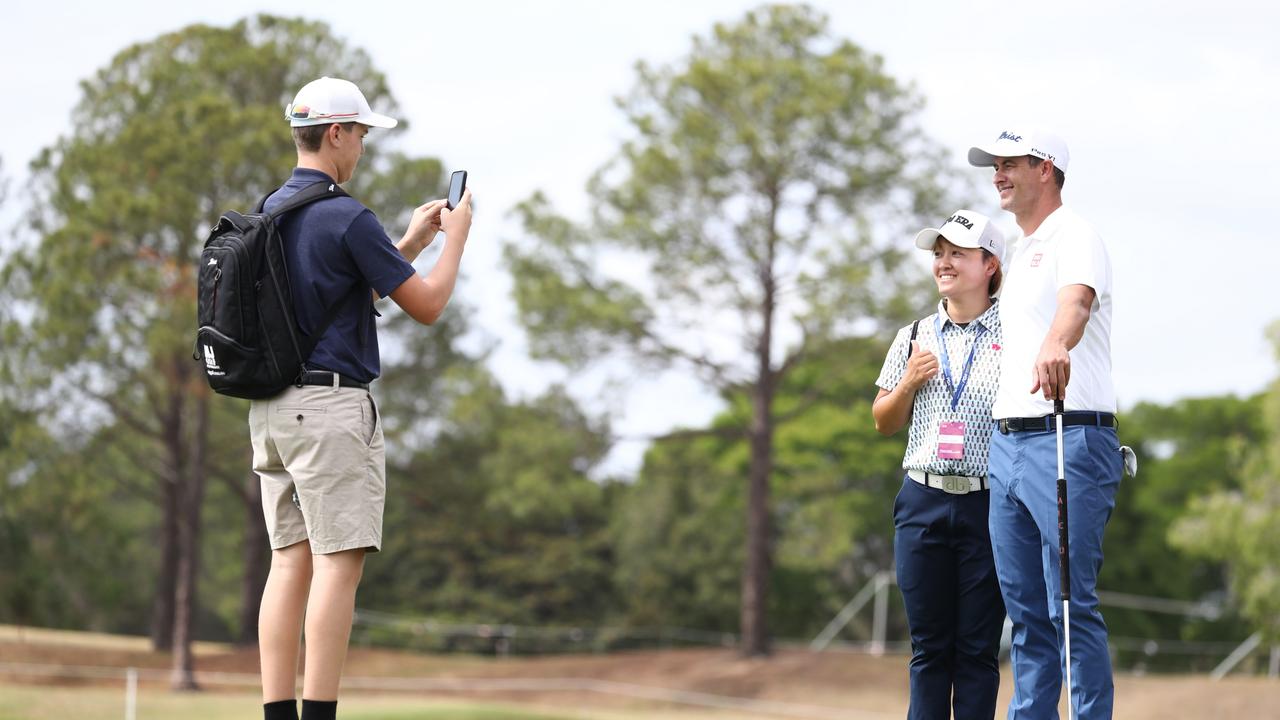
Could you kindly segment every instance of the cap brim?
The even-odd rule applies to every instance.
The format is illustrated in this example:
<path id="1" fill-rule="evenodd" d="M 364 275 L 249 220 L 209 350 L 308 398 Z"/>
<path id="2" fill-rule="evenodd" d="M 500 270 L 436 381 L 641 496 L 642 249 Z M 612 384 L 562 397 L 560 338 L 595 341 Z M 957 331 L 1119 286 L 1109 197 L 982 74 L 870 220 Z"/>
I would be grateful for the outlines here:
<path id="1" fill-rule="evenodd" d="M 948 223 L 942 229 L 926 228 L 917 234 L 915 242 L 918 248 L 931 251 L 939 238 L 945 239 L 957 247 L 973 249 L 980 249 L 980 245 L 974 243 L 968 234 L 956 227 L 954 223 Z M 960 234 L 962 236 L 954 238 L 947 235 L 949 229 L 953 235 Z"/>
<path id="2" fill-rule="evenodd" d="M 990 167 L 995 165 L 998 156 L 982 148 L 976 146 L 969 149 L 968 156 L 968 161 L 972 166 L 979 167 Z"/>
<path id="3" fill-rule="evenodd" d="M 397 120 L 388 116 L 376 113 L 367 113 L 358 117 L 356 121 L 372 127 L 385 128 L 393 128 L 397 126 L 398 122 Z"/>
<path id="4" fill-rule="evenodd" d="M 933 228 L 927 228 L 920 231 L 915 238 L 915 243 L 918 248 L 925 250 L 932 250 L 938 238 L 942 237 L 942 233 L 937 229 Z"/>

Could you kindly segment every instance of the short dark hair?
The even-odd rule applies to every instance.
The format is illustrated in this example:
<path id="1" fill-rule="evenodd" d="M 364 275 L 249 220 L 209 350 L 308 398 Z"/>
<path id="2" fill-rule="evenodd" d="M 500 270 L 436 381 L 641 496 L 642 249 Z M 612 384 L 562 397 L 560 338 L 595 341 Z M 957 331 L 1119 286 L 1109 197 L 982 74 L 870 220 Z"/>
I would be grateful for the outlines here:
<path id="1" fill-rule="evenodd" d="M 320 150 L 323 137 L 332 123 L 296 127 L 292 128 L 294 142 L 298 149 L 308 152 L 316 152 Z M 345 132 L 350 132 L 356 124 L 355 122 L 338 123 Z"/>
<path id="2" fill-rule="evenodd" d="M 1054 168 L 1054 178 L 1058 189 L 1063 189 L 1065 182 L 1065 174 L 1063 170 L 1055 165 Z M 1038 156 L 1028 155 L 1027 157 L 1029 165 L 1034 168 L 1038 166 L 1044 160 Z"/>
<path id="3" fill-rule="evenodd" d="M 988 297 L 994 297 L 999 290 L 1002 283 L 1002 265 L 998 258 L 995 272 L 989 280 L 988 289 Z M 982 248 L 982 254 L 984 261 L 995 256 L 988 249 Z"/>

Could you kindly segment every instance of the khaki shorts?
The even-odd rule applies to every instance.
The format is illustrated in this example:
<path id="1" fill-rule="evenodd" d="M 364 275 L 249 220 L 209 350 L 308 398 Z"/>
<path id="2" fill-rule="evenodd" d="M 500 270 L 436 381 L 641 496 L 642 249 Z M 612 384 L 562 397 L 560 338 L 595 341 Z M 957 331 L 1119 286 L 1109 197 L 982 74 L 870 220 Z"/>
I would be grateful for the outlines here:
<path id="1" fill-rule="evenodd" d="M 385 493 L 385 453 L 382 425 L 371 393 L 362 389 L 320 386 L 290 387 L 276 397 L 251 402 L 249 417 L 254 471 L 260 476 L 264 515 L 272 549 L 280 549 L 308 539 L 314 554 L 326 554 L 359 548 L 380 551 Z"/>

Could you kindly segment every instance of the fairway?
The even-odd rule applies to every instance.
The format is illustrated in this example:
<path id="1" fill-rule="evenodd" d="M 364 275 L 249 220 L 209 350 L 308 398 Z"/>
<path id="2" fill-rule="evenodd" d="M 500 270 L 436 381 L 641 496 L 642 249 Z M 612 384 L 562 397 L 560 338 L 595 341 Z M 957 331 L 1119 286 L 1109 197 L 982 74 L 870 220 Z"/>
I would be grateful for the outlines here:
<path id="1" fill-rule="evenodd" d="M 124 694 L 117 688 L 91 687 L 61 687 L 55 688 L 9 685 L 0 685 L 0 720 L 61 720 L 68 717 L 83 720 L 118 720 L 123 717 Z M 524 711 L 490 704 L 455 702 L 437 702 L 398 697 L 361 696 L 342 709 L 342 717 L 351 720 L 564 720 L 584 716 Z M 139 692 L 137 720 L 237 720 L 256 715 L 253 711 L 260 702 L 258 694 L 245 692 L 179 694 L 160 689 L 150 689 Z"/>
<path id="2" fill-rule="evenodd" d="M 509 658 L 423 654 L 358 646 L 349 655 L 340 712 L 346 720 L 591 720 L 789 718 L 874 720 L 903 717 L 907 703 L 906 656 L 780 649 L 769 659 L 744 659 L 732 650 L 711 648 Z M 257 652 L 211 643 L 198 646 L 196 664 L 205 691 L 176 693 L 168 690 L 169 655 L 150 651 L 146 638 L 0 626 L 0 720 L 119 720 L 125 717 L 124 668 L 138 668 L 141 675 L 136 720 L 230 720 L 258 716 Z M 1280 701 L 1280 683 L 1263 677 L 1233 676 L 1216 683 L 1201 675 L 1116 675 L 1117 718 L 1132 720 L 1275 717 Z M 1001 708 L 1008 702 L 1012 677 L 1006 664 L 1002 669 Z"/>

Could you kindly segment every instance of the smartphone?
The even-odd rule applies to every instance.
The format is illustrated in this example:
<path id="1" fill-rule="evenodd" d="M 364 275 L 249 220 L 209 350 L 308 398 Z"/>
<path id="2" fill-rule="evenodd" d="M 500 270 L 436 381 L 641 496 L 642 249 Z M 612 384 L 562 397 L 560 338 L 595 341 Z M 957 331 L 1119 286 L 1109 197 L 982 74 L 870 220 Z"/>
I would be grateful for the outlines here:
<path id="1" fill-rule="evenodd" d="M 452 173 L 449 186 L 446 203 L 447 208 L 451 210 L 455 208 L 460 201 L 465 190 L 467 177 L 467 171 L 463 170 L 459 170 Z"/>

